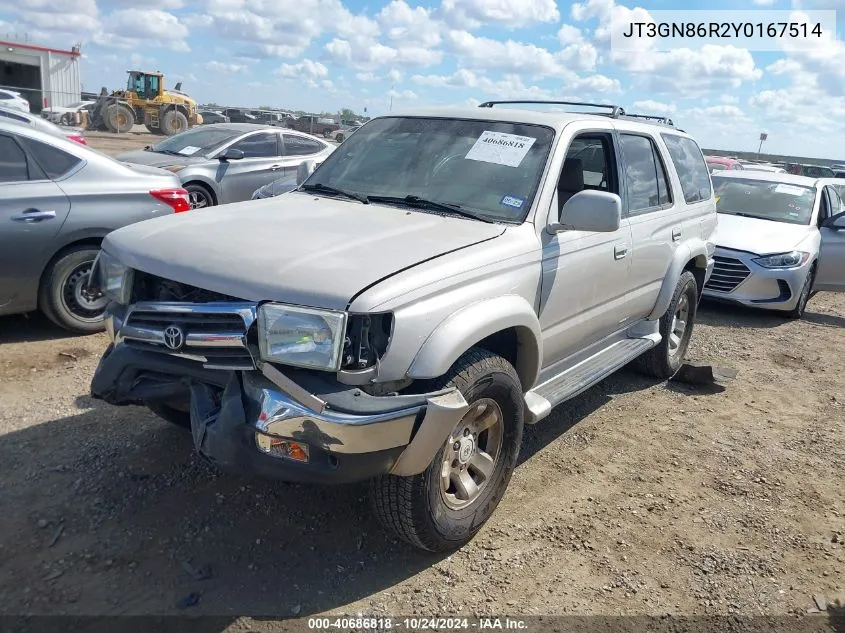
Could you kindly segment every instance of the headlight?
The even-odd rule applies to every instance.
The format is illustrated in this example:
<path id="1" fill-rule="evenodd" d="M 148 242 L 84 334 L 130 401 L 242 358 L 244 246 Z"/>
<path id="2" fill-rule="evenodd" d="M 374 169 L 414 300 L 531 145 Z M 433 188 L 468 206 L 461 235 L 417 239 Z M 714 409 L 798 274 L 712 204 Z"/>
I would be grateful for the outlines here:
<path id="1" fill-rule="evenodd" d="M 341 312 L 325 311 L 271 303 L 260 305 L 258 312 L 258 331 L 260 356 L 264 360 L 295 366 L 324 370 L 335 371 L 339 369 L 343 344 L 346 320 L 346 314 Z"/>
<path id="2" fill-rule="evenodd" d="M 791 251 L 793 252 L 769 255 L 753 259 L 752 261 L 765 268 L 791 268 L 803 265 L 809 259 L 809 253 L 800 251 Z"/>
<path id="3" fill-rule="evenodd" d="M 170 165 L 172 166 L 167 166 L 162 168 L 173 173 L 177 173 L 182 170 L 186 168 L 186 166 L 184 165 Z"/>
<path id="4" fill-rule="evenodd" d="M 131 269 L 106 252 L 101 250 L 95 263 L 95 269 L 97 273 L 100 291 L 104 293 L 108 298 L 120 304 L 125 305 L 129 304 L 131 285 Z"/>

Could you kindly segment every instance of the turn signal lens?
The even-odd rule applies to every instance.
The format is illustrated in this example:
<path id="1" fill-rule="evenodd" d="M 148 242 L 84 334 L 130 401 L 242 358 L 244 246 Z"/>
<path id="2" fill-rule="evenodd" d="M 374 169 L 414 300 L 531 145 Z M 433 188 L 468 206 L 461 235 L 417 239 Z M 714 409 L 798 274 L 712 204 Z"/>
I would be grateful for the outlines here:
<path id="1" fill-rule="evenodd" d="M 269 436 L 262 433 L 256 433 L 256 444 L 261 451 L 274 457 L 285 458 L 300 462 L 307 463 L 310 457 L 308 446 L 305 444 L 272 436 Z"/>

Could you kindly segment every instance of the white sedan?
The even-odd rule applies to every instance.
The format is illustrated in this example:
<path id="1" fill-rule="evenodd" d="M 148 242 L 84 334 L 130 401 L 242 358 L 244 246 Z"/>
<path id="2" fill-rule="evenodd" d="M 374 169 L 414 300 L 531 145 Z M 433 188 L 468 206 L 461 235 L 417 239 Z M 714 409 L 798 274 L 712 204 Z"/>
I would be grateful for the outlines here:
<path id="1" fill-rule="evenodd" d="M 7 89 L 0 89 L 0 106 L 25 112 L 30 112 L 30 103 L 18 92 Z"/>
<path id="2" fill-rule="evenodd" d="M 778 173 L 743 170 L 736 172 L 723 171 L 712 176 L 716 197 L 719 222 L 712 239 L 716 246 L 714 271 L 704 289 L 705 296 L 753 307 L 779 311 L 792 318 L 801 318 L 811 296 L 818 291 L 845 291 L 845 207 L 836 188 L 844 181 L 833 179 L 821 179 Z"/>
<path id="3" fill-rule="evenodd" d="M 90 105 L 94 104 L 95 101 L 86 100 L 72 103 L 66 106 L 53 106 L 42 109 L 41 116 L 54 123 L 62 123 L 68 125 L 72 125 L 76 124 L 76 113 Z"/>

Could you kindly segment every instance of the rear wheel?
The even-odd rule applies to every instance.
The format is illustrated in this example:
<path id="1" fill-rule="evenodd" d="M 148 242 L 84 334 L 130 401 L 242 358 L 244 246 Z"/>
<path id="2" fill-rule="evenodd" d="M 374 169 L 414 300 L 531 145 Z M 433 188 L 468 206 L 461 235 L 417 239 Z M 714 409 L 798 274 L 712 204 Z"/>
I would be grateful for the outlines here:
<path id="1" fill-rule="evenodd" d="M 176 110 L 169 110 L 160 118 L 162 131 L 165 135 L 170 136 L 186 131 L 189 127 L 187 118 L 183 113 Z"/>
<path id="2" fill-rule="evenodd" d="M 338 143 L 342 143 L 344 140 L 344 135 L 341 133 L 337 135 L 335 139 Z"/>
<path id="3" fill-rule="evenodd" d="M 43 278 L 39 294 L 39 306 L 46 316 L 62 328 L 79 333 L 89 333 L 104 330 L 103 315 L 108 300 L 103 295 L 89 292 L 87 286 L 93 263 L 99 251 L 95 246 L 81 246 L 66 251 L 58 256 L 49 266 Z"/>
<path id="4" fill-rule="evenodd" d="M 524 410 L 521 384 L 515 370 L 504 358 L 480 348 L 473 348 L 459 358 L 447 375 L 435 383 L 434 389 L 450 386 L 458 387 L 470 407 L 422 474 L 406 477 L 386 475 L 372 481 L 370 491 L 376 514 L 384 526 L 402 539 L 418 548 L 430 551 L 445 551 L 457 548 L 468 542 L 490 517 L 503 496 L 517 461 L 523 430 Z"/>
<path id="5" fill-rule="evenodd" d="M 692 334 L 698 299 L 697 283 L 692 272 L 684 271 L 680 277 L 668 309 L 660 319 L 659 328 L 662 339 L 659 344 L 635 360 L 636 365 L 642 372 L 660 379 L 669 379 L 680 369 Z"/>
<path id="6" fill-rule="evenodd" d="M 106 125 L 109 130 L 114 133 L 126 133 L 130 132 L 135 124 L 135 111 L 127 105 L 122 103 L 119 103 L 109 106 L 106 112 Z"/>
<path id="7" fill-rule="evenodd" d="M 327 128 L 323 130 L 323 134 L 324 138 L 330 138 L 331 136 L 332 130 L 331 130 Z"/>

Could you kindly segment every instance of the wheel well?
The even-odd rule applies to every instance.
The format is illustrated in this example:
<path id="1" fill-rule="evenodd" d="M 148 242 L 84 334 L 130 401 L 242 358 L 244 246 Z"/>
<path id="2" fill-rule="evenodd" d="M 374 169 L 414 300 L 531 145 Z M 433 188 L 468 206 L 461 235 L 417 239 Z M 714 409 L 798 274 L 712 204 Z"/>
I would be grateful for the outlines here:
<path id="1" fill-rule="evenodd" d="M 63 255 L 67 252 L 75 248 L 82 246 L 92 246 L 99 248 L 102 242 L 103 238 L 92 237 L 90 238 L 86 238 L 67 244 L 53 254 L 43 268 L 39 278 L 39 299 L 41 294 L 41 290 L 44 280 L 45 275 L 52 264 Z"/>
<path id="2" fill-rule="evenodd" d="M 218 203 L 217 197 L 211 187 L 201 181 L 190 181 L 183 184 L 183 187 L 187 187 L 193 185 L 201 187 L 209 194 L 213 201 L 216 206 Z"/>
<path id="3" fill-rule="evenodd" d="M 700 255 L 695 258 L 690 260 L 685 266 L 683 270 L 692 272 L 695 278 L 697 285 L 697 290 L 699 298 L 702 296 L 707 264 L 706 256 Z"/>
<path id="4" fill-rule="evenodd" d="M 536 379 L 537 364 L 539 360 L 538 356 L 539 352 L 533 339 L 533 335 L 530 329 L 522 327 L 511 327 L 499 331 L 479 341 L 476 346 L 497 354 L 506 359 L 515 369 L 522 384 L 523 391 L 530 389 Z"/>

